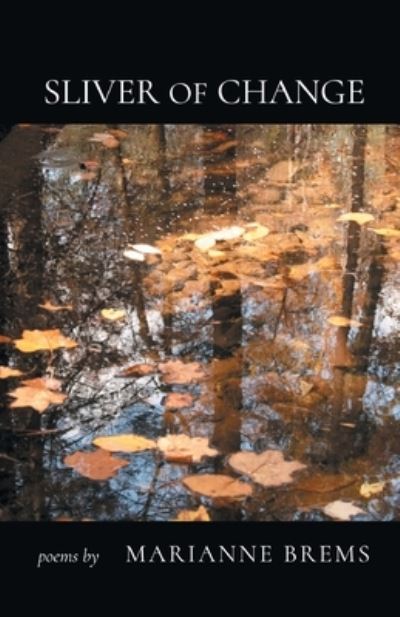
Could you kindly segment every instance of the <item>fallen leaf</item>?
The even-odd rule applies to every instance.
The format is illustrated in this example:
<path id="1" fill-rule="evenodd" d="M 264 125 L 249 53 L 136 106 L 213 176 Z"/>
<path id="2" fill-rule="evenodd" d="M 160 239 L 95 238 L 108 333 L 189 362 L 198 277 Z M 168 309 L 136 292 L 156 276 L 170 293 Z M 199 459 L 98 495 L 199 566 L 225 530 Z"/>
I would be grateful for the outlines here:
<path id="1" fill-rule="evenodd" d="M 119 435 L 103 436 L 95 438 L 92 443 L 102 449 L 112 452 L 137 452 L 154 448 L 156 447 L 156 442 L 139 435 L 133 434 L 121 434 Z"/>
<path id="2" fill-rule="evenodd" d="M 328 504 L 323 508 L 323 512 L 328 516 L 332 518 L 344 521 L 351 520 L 352 517 L 361 514 L 365 514 L 365 512 L 360 508 L 356 506 L 351 502 L 348 502 L 340 500 L 336 500 Z"/>
<path id="3" fill-rule="evenodd" d="M 231 467 L 237 472 L 251 477 L 253 481 L 264 486 L 278 486 L 289 483 L 293 481 L 292 474 L 296 471 L 306 468 L 305 465 L 297 461 L 285 461 L 282 452 L 278 450 L 267 450 L 259 454 L 251 452 L 239 452 L 234 454 L 229 457 L 228 461 Z"/>
<path id="4" fill-rule="evenodd" d="M 52 390 L 57 391 L 61 390 L 62 386 L 62 382 L 57 379 L 52 377 L 44 376 L 45 377 L 40 377 L 21 381 L 23 384 L 30 387 L 43 389 L 46 388 Z"/>
<path id="5" fill-rule="evenodd" d="M 134 364 L 122 370 L 116 377 L 140 377 L 152 374 L 158 371 L 154 366 L 146 364 Z"/>
<path id="6" fill-rule="evenodd" d="M 266 227 L 262 225 L 257 224 L 255 228 L 250 231 L 246 232 L 243 236 L 244 241 L 252 241 L 260 239 L 267 236 L 269 234 L 270 230 Z"/>
<path id="7" fill-rule="evenodd" d="M 356 320 L 349 319 L 343 316 L 334 315 L 334 316 L 329 317 L 327 321 L 332 325 L 339 327 L 362 327 L 363 325 L 362 323 Z"/>
<path id="8" fill-rule="evenodd" d="M 190 407 L 194 401 L 194 397 L 190 393 L 186 393 L 172 392 L 167 395 L 165 399 L 165 409 L 169 410 L 174 409 L 180 409 Z"/>
<path id="9" fill-rule="evenodd" d="M 135 244 L 133 245 L 129 245 L 131 248 L 140 253 L 144 254 L 161 255 L 161 252 L 162 253 L 160 249 L 151 245 L 145 244 Z"/>
<path id="10" fill-rule="evenodd" d="M 89 141 L 94 142 L 98 142 L 102 144 L 104 146 L 110 149 L 113 149 L 118 147 L 119 146 L 119 142 L 113 135 L 108 132 L 109 133 L 94 133 L 94 134 L 90 139 L 89 137 Z"/>
<path id="11" fill-rule="evenodd" d="M 372 229 L 376 234 L 387 237 L 400 237 L 400 230 L 395 229 L 391 228 L 379 228 L 377 229 L 376 228 Z"/>
<path id="12" fill-rule="evenodd" d="M 89 171 L 94 171 L 100 167 L 100 162 L 96 160 L 86 160 L 81 164 Z"/>
<path id="13" fill-rule="evenodd" d="M 283 160 L 273 165 L 269 170 L 267 174 L 267 180 L 271 182 L 281 183 L 285 183 L 290 182 L 293 177 L 299 169 L 299 166 L 291 160 Z"/>
<path id="14" fill-rule="evenodd" d="M 381 482 L 370 483 L 366 482 L 361 485 L 360 490 L 360 495 L 366 498 L 368 498 L 383 491 L 384 488 L 386 483 L 385 481 L 379 481 Z"/>
<path id="15" fill-rule="evenodd" d="M 107 320 L 114 321 L 124 318 L 126 315 L 126 311 L 123 309 L 119 309 L 111 308 L 109 309 L 102 309 L 101 312 L 102 317 Z"/>
<path id="16" fill-rule="evenodd" d="M 17 388 L 9 393 L 9 395 L 16 399 L 10 405 L 11 408 L 31 407 L 40 413 L 44 412 L 50 405 L 57 405 L 62 404 L 67 397 L 67 395 L 54 391 L 44 385 L 40 386 L 37 382 L 33 385 L 25 385 Z M 24 384 L 31 382 L 38 380 L 27 380 Z"/>
<path id="17" fill-rule="evenodd" d="M 195 245 L 199 250 L 203 251 L 207 251 L 212 248 L 216 244 L 216 240 L 213 237 L 209 236 L 205 236 L 199 238 L 195 240 Z"/>
<path id="18" fill-rule="evenodd" d="M 72 305 L 54 305 L 50 300 L 46 300 L 43 304 L 39 304 L 38 306 L 48 311 L 52 312 L 56 312 L 65 310 L 69 310 L 69 311 L 73 310 L 73 309 Z"/>
<path id="19" fill-rule="evenodd" d="M 121 129 L 109 129 L 109 131 L 108 132 L 114 137 L 118 139 L 123 139 L 127 137 L 128 136 L 128 132 Z"/>
<path id="20" fill-rule="evenodd" d="M 0 335 L 0 344 L 5 344 L 13 342 L 11 341 L 13 340 L 9 337 L 4 335 Z"/>
<path id="21" fill-rule="evenodd" d="M 0 366 L 0 379 L 5 379 L 10 377 L 14 377 L 23 375 L 23 374 L 20 370 L 11 368 L 7 366 Z"/>
<path id="22" fill-rule="evenodd" d="M 93 452 L 78 451 L 71 455 L 65 456 L 64 461 L 65 465 L 72 468 L 85 477 L 95 480 L 105 480 L 115 475 L 120 468 L 130 464 L 126 460 L 115 457 L 114 458 L 110 452 L 100 449 Z"/>
<path id="23" fill-rule="evenodd" d="M 158 439 L 157 444 L 158 449 L 162 451 L 167 461 L 180 463 L 195 462 L 200 462 L 203 457 L 212 457 L 218 454 L 217 450 L 209 447 L 207 438 L 197 437 L 192 437 L 183 434 L 179 435 L 169 435 Z"/>
<path id="24" fill-rule="evenodd" d="M 356 478 L 343 474 L 334 474 L 318 472 L 310 477 L 302 479 L 296 483 L 295 489 L 300 491 L 320 493 L 327 493 L 336 491 L 352 485 L 356 482 Z"/>
<path id="25" fill-rule="evenodd" d="M 245 233 L 245 229 L 243 227 L 235 226 L 225 227 L 213 232 L 207 235 L 211 235 L 215 240 L 222 241 L 226 241 L 236 239 L 243 235 Z"/>
<path id="26" fill-rule="evenodd" d="M 124 257 L 131 260 L 141 262 L 145 262 L 145 255 L 137 251 L 130 249 L 128 249 L 123 252 Z"/>
<path id="27" fill-rule="evenodd" d="M 374 216 L 368 213 L 362 212 L 350 212 L 340 216 L 336 220 L 339 222 L 344 222 L 351 221 L 356 223 L 360 225 L 363 225 L 374 220 Z"/>
<path id="28" fill-rule="evenodd" d="M 252 487 L 248 484 L 238 480 L 230 476 L 219 474 L 199 474 L 184 477 L 182 481 L 185 487 L 193 492 L 207 497 L 224 499 L 229 500 L 237 500 L 245 498 L 252 494 Z"/>
<path id="29" fill-rule="evenodd" d="M 71 339 L 62 335 L 59 329 L 54 329 L 52 330 L 24 330 L 22 334 L 22 338 L 15 340 L 14 345 L 21 351 L 25 353 L 29 353 L 41 350 L 52 350 L 60 348 L 66 348 L 68 349 L 77 347 L 77 343 Z"/>
<path id="30" fill-rule="evenodd" d="M 202 504 L 195 510 L 181 510 L 178 514 L 176 519 L 173 519 L 177 521 L 191 522 L 195 521 L 196 522 L 208 522 L 211 520 L 209 515 L 206 509 Z"/>
<path id="31" fill-rule="evenodd" d="M 171 360 L 164 363 L 160 363 L 158 367 L 162 374 L 166 384 L 188 384 L 203 378 L 205 374 L 203 369 L 200 363 L 194 362 L 185 363 L 179 360 Z"/>

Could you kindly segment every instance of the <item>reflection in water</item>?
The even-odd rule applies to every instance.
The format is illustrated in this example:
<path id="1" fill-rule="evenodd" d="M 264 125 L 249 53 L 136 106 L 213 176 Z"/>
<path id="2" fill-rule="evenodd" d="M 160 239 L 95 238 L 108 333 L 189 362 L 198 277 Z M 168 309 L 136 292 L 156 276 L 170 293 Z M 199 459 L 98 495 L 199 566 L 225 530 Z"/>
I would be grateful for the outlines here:
<path id="1" fill-rule="evenodd" d="M 1 365 L 21 369 L 28 378 L 45 375 L 62 380 L 67 401 L 40 414 L 30 408 L 10 409 L 8 393 L 21 385 L 18 378 L 1 379 L 0 452 L 0 519 L 101 519 L 172 520 L 180 509 L 193 509 L 204 502 L 213 520 L 320 520 L 324 506 L 338 499 L 356 503 L 369 519 L 399 519 L 399 347 L 399 242 L 400 134 L 397 126 L 139 125 L 112 126 L 70 125 L 50 134 L 38 126 L 14 128 L 0 144 L 0 232 L 1 278 L 0 335 L 17 339 L 24 329 L 59 329 L 79 343 L 77 348 L 24 354 L 5 341 L 0 344 Z M 208 439 L 219 455 L 194 462 L 165 462 L 157 450 L 119 455 L 130 462 L 108 481 L 92 481 L 65 467 L 63 457 L 77 450 L 90 451 L 96 436 L 133 432 L 153 440 L 170 432 Z M 240 451 L 260 452 L 274 448 L 307 466 L 290 483 L 272 488 L 253 483 L 253 497 L 236 503 L 212 501 L 189 492 L 181 482 L 186 474 L 225 474 L 238 478 L 228 463 L 230 454 Z M 161 374 L 158 363 L 179 359 L 204 372 L 203 377 L 190 376 L 187 368 L 168 382 Z M 138 243 L 160 248 L 161 254 L 147 254 L 141 262 L 124 258 L 124 249 Z M 369 212 L 375 219 L 366 225 L 337 222 L 339 214 Z M 148 375 L 120 376 L 123 369 L 136 364 L 153 367 Z M 107 322 L 99 312 L 108 307 L 126 311 L 122 319 Z M 361 485 L 384 481 L 379 493 L 361 497 Z M 56 305 L 72 305 L 73 310 L 49 312 L 37 306 L 47 300 Z M 332 315 L 352 320 L 342 327 L 330 324 Z M 104 135 L 113 135 L 117 143 L 104 145 Z"/>

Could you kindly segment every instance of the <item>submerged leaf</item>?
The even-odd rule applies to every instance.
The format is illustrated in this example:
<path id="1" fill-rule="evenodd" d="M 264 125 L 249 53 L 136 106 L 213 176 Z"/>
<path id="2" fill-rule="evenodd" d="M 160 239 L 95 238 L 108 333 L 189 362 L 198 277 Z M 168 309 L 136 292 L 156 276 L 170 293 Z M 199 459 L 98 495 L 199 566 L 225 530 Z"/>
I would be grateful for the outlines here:
<path id="1" fill-rule="evenodd" d="M 147 364 L 134 364 L 122 370 L 116 377 L 140 377 L 153 374 L 158 370 L 154 366 Z"/>
<path id="2" fill-rule="evenodd" d="M 19 369 L 14 369 L 7 366 L 0 366 L 0 379 L 5 379 L 11 377 L 15 377 L 23 375 L 23 371 L 22 373 Z"/>
<path id="3" fill-rule="evenodd" d="M 259 454 L 251 452 L 239 452 L 234 454 L 229 457 L 229 465 L 237 472 L 251 477 L 253 481 L 264 486 L 278 486 L 289 483 L 293 481 L 292 474 L 296 471 L 306 468 L 305 465 L 297 461 L 285 461 L 282 452 L 277 450 L 267 450 Z"/>
<path id="4" fill-rule="evenodd" d="M 337 220 L 339 222 L 344 222 L 351 221 L 356 223 L 359 225 L 363 225 L 374 220 L 374 216 L 369 213 L 363 212 L 349 212 L 338 217 Z"/>
<path id="5" fill-rule="evenodd" d="M 0 344 L 5 344 L 13 342 L 11 341 L 13 340 L 9 337 L 4 335 L 0 335 Z"/>
<path id="6" fill-rule="evenodd" d="M 212 457 L 218 454 L 217 450 L 209 447 L 207 438 L 197 437 L 190 437 L 183 434 L 181 435 L 169 435 L 158 439 L 157 446 L 164 454 L 167 461 L 181 463 L 196 462 L 200 462 L 203 457 Z"/>
<path id="7" fill-rule="evenodd" d="M 229 500 L 237 500 L 245 498 L 252 494 L 252 487 L 248 484 L 230 476 L 219 474 L 199 474 L 184 477 L 182 481 L 185 487 L 195 493 L 211 498 Z"/>
<path id="8" fill-rule="evenodd" d="M 22 338 L 15 340 L 14 345 L 21 351 L 25 353 L 29 353 L 41 350 L 52 350 L 60 348 L 75 348 L 78 344 L 71 339 L 62 335 L 59 329 L 54 329 L 52 330 L 24 330 L 22 334 Z"/>
<path id="9" fill-rule="evenodd" d="M 103 318 L 111 321 L 115 321 L 124 318 L 126 315 L 126 311 L 123 309 L 119 309 L 112 308 L 108 309 L 103 309 L 101 310 L 101 314 Z"/>
<path id="10" fill-rule="evenodd" d="M 203 378 L 205 374 L 203 369 L 200 363 L 194 362 L 185 363 L 179 360 L 172 360 L 158 365 L 159 369 L 163 375 L 163 380 L 168 384 L 188 384 Z"/>
<path id="11" fill-rule="evenodd" d="M 370 483 L 366 482 L 361 485 L 360 490 L 360 495 L 366 498 L 368 498 L 372 496 L 373 495 L 378 494 L 382 492 L 385 486 L 386 482 L 384 481 L 379 481 L 381 482 Z"/>
<path id="12" fill-rule="evenodd" d="M 94 439 L 92 443 L 102 449 L 112 452 L 137 452 L 154 448 L 156 447 L 156 442 L 139 435 L 133 434 L 122 434 L 118 435 L 102 436 Z"/>
<path id="13" fill-rule="evenodd" d="M 86 477 L 95 480 L 105 480 L 115 475 L 120 468 L 129 464 L 129 461 L 112 456 L 110 452 L 100 449 L 93 452 L 78 451 L 71 455 L 65 456 L 64 461 L 65 465 L 72 468 L 77 472 Z"/>
<path id="14" fill-rule="evenodd" d="M 206 509 L 202 504 L 195 510 L 181 510 L 177 516 L 176 521 L 193 522 L 193 521 L 198 522 L 208 522 L 211 520 L 209 515 Z"/>
<path id="15" fill-rule="evenodd" d="M 164 403 L 167 410 L 178 409 L 186 408 L 191 406 L 195 398 L 189 393 L 172 392 L 167 395 Z"/>
<path id="16" fill-rule="evenodd" d="M 343 316 L 334 315 L 334 316 L 329 317 L 327 321 L 332 325 L 339 327 L 362 327 L 363 325 L 362 323 L 356 320 L 350 319 Z"/>
<path id="17" fill-rule="evenodd" d="M 355 506 L 352 502 L 348 502 L 340 500 L 336 500 L 328 504 L 323 508 L 323 512 L 328 516 L 335 519 L 344 521 L 351 520 L 352 517 L 361 514 L 366 514 L 363 510 L 357 506 Z"/>

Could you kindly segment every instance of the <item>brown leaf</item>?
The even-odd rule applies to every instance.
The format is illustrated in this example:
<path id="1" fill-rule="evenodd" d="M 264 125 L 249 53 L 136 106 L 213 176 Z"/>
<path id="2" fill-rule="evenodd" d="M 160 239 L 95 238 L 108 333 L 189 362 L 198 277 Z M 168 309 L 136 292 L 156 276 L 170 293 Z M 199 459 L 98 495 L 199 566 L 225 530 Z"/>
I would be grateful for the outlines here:
<path id="1" fill-rule="evenodd" d="M 0 366 L 0 379 L 5 379 L 10 377 L 14 377 L 23 375 L 23 374 L 20 370 L 11 368 L 7 366 Z"/>
<path id="2" fill-rule="evenodd" d="M 94 439 L 92 443 L 97 446 L 105 450 L 112 452 L 137 452 L 154 448 L 156 447 L 156 442 L 139 435 L 133 434 L 120 434 L 118 435 L 102 436 Z"/>
<path id="3" fill-rule="evenodd" d="M 157 372 L 157 368 L 151 365 L 147 364 L 134 364 L 122 370 L 116 377 L 140 377 L 148 375 L 153 374 Z"/>
<path id="4" fill-rule="evenodd" d="M 268 181 L 275 183 L 285 183 L 290 182 L 293 177 L 299 169 L 298 165 L 291 160 L 284 160 L 277 163 L 270 168 L 267 174 Z"/>
<path id="5" fill-rule="evenodd" d="M 110 452 L 100 449 L 93 452 L 78 451 L 64 458 L 64 465 L 71 467 L 80 474 L 88 478 L 95 480 L 105 480 L 115 475 L 120 468 L 129 464 L 129 461 L 112 456 Z"/>
<path id="6" fill-rule="evenodd" d="M 356 478 L 343 474 L 317 473 L 296 483 L 296 490 L 319 493 L 327 493 L 336 491 L 350 486 L 356 482 Z"/>
<path id="7" fill-rule="evenodd" d="M 200 462 L 203 457 L 212 457 L 218 454 L 217 450 L 209 447 L 207 438 L 197 437 L 192 437 L 182 434 L 180 435 L 169 435 L 165 437 L 162 437 L 157 440 L 157 446 L 163 453 L 167 461 L 174 462 L 180 462 L 184 463 L 191 462 Z"/>
<path id="8" fill-rule="evenodd" d="M 4 335 L 0 335 L 0 344 L 5 344 L 13 342 L 11 341 L 13 340 L 9 337 Z"/>
<path id="9" fill-rule="evenodd" d="M 252 494 L 252 487 L 248 484 L 226 475 L 214 474 L 200 474 L 187 476 L 183 478 L 183 485 L 193 492 L 207 497 L 228 500 L 237 500 L 245 498 Z"/>
<path id="10" fill-rule="evenodd" d="M 74 309 L 73 308 L 72 305 L 68 304 L 69 305 L 54 305 L 50 300 L 46 300 L 43 304 L 39 304 L 38 306 L 48 311 L 52 312 L 56 312 L 66 310 L 70 311 Z"/>
<path id="11" fill-rule="evenodd" d="M 167 410 L 174 409 L 180 409 L 190 407 L 194 401 L 194 397 L 190 393 L 186 393 L 172 392 L 167 395 L 164 403 Z"/>
<path id="12" fill-rule="evenodd" d="M 188 384 L 199 380 L 204 377 L 205 374 L 203 369 L 199 363 L 193 362 L 185 363 L 179 360 L 171 360 L 167 362 L 159 364 L 158 367 L 162 374 L 166 384 Z"/>
<path id="13" fill-rule="evenodd" d="M 100 166 L 100 162 L 96 160 L 86 160 L 81 164 L 89 171 L 93 171 L 97 170 Z"/>
<path id="14" fill-rule="evenodd" d="M 208 522 L 211 520 L 209 515 L 206 509 L 202 504 L 195 510 L 181 510 L 177 516 L 176 521 L 193 522 L 193 521 L 198 522 Z"/>
<path id="15" fill-rule="evenodd" d="M 278 486 L 289 483 L 293 481 L 292 475 L 294 472 L 305 468 L 305 465 L 297 461 L 285 461 L 282 452 L 277 450 L 267 450 L 259 454 L 251 452 L 239 452 L 234 454 L 229 457 L 228 461 L 230 465 L 236 472 L 249 476 L 253 481 L 266 487 L 273 486 Z"/>
<path id="16" fill-rule="evenodd" d="M 21 351 L 25 353 L 29 353 L 41 350 L 53 350 L 59 348 L 75 348 L 78 344 L 71 339 L 62 335 L 59 329 L 54 329 L 52 330 L 24 330 L 22 334 L 22 338 L 15 340 L 14 345 Z"/>
<path id="17" fill-rule="evenodd" d="M 357 506 L 355 506 L 352 502 L 348 502 L 340 500 L 337 500 L 328 504 L 323 508 L 323 512 L 328 516 L 335 519 L 344 521 L 351 520 L 352 517 L 361 514 L 366 514 L 363 510 Z"/>
<path id="18" fill-rule="evenodd" d="M 228 140 L 213 148 L 211 151 L 213 153 L 221 154 L 236 147 L 239 141 L 235 140 Z"/>
<path id="19" fill-rule="evenodd" d="M 22 384 L 32 387 L 41 389 L 46 388 L 52 390 L 57 391 L 61 390 L 62 385 L 61 381 L 52 377 L 45 376 L 26 380 L 23 380 Z"/>
<path id="20" fill-rule="evenodd" d="M 128 136 L 128 132 L 121 129 L 109 129 L 109 131 L 108 132 L 114 137 L 118 139 L 123 139 L 127 137 Z"/>

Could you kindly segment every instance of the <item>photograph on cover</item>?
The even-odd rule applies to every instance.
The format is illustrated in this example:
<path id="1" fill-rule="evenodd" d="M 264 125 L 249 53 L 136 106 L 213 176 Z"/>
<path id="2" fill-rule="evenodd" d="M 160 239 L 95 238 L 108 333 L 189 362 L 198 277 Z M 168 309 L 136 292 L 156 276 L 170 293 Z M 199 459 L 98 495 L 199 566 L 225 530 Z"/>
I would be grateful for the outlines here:
<path id="1" fill-rule="evenodd" d="M 400 520 L 400 399 L 399 390 L 400 128 L 395 125 L 242 124 L 22 125 L 0 127 L 0 248 L 1 252 L 0 357 L 0 520 L 57 521 L 332 521 Z"/>

